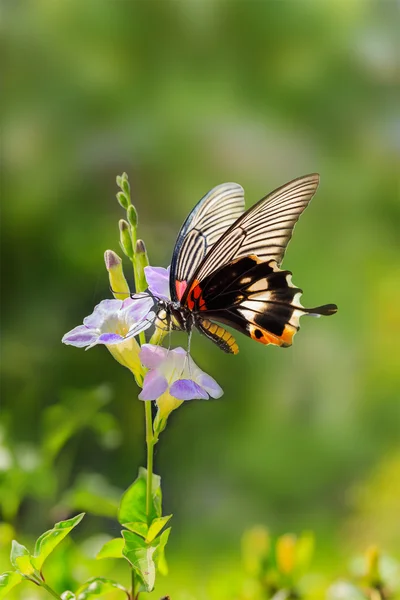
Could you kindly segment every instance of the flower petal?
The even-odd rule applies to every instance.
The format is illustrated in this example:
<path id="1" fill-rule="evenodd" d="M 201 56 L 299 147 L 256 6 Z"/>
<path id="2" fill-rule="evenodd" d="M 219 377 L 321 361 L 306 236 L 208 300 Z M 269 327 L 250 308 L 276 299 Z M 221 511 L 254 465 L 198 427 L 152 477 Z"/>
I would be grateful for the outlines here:
<path id="1" fill-rule="evenodd" d="M 146 266 L 144 269 L 148 287 L 151 293 L 158 298 L 165 300 L 170 300 L 169 279 L 170 266 L 166 269 L 162 267 L 156 267 Z"/>
<path id="2" fill-rule="evenodd" d="M 86 317 L 83 321 L 84 325 L 88 327 L 101 328 L 103 323 L 106 318 L 117 313 L 120 309 L 122 305 L 122 300 L 112 299 L 107 299 L 100 302 L 94 309 L 92 314 Z"/>
<path id="3" fill-rule="evenodd" d="M 125 338 L 118 334 L 114 333 L 110 332 L 112 333 L 104 333 L 99 336 L 97 342 L 99 344 L 106 344 L 108 345 L 121 343 L 121 342 L 125 341 Z"/>
<path id="4" fill-rule="evenodd" d="M 223 390 L 215 380 L 211 376 L 206 373 L 202 372 L 201 375 L 196 377 L 196 381 L 203 389 L 207 391 L 209 395 L 213 398 L 219 398 L 224 394 Z"/>
<path id="5" fill-rule="evenodd" d="M 170 387 L 170 394 L 176 398 L 181 400 L 202 399 L 208 399 L 209 397 L 206 391 L 202 387 L 192 380 L 188 379 L 177 379 Z"/>
<path id="6" fill-rule="evenodd" d="M 147 330 L 153 323 L 155 319 L 156 315 L 153 311 L 150 311 L 147 315 L 145 319 L 144 319 L 140 322 L 131 326 L 126 337 L 126 338 L 137 335 L 143 331 Z"/>
<path id="7" fill-rule="evenodd" d="M 92 344 L 96 341 L 98 337 L 98 333 L 95 329 L 90 329 L 84 325 L 81 325 L 76 327 L 72 330 L 65 334 L 62 339 L 62 343 L 68 345 L 72 345 L 78 347 L 83 347 L 88 346 Z"/>
<path id="8" fill-rule="evenodd" d="M 140 359 L 142 364 L 146 367 L 150 369 L 155 369 L 163 362 L 165 358 L 168 353 L 167 349 L 162 347 L 149 344 L 143 344 L 140 354 Z"/>
<path id="9" fill-rule="evenodd" d="M 142 294 L 140 295 L 134 295 L 123 302 L 122 308 L 124 311 L 124 315 L 128 325 L 141 322 L 150 312 L 154 305 L 154 300 L 150 295 L 146 294 Z"/>
<path id="10" fill-rule="evenodd" d="M 141 400 L 155 400 L 161 396 L 168 388 L 168 383 L 166 379 L 156 370 L 147 373 L 144 379 L 142 392 L 140 393 L 139 398 Z"/>

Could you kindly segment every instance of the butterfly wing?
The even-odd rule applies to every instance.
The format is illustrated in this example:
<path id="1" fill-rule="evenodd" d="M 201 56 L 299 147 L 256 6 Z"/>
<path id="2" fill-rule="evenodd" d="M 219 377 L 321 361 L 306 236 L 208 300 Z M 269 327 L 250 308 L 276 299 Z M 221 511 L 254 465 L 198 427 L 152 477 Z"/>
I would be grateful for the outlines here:
<path id="1" fill-rule="evenodd" d="M 315 193 L 319 183 L 319 174 L 312 174 L 294 180 L 277 189 L 254 205 L 236 220 L 214 245 L 193 273 L 193 279 L 187 286 L 181 298 L 181 304 L 185 303 L 192 287 L 222 266 L 230 263 L 236 259 L 254 254 L 260 259 L 267 260 L 274 259 L 279 267 L 282 261 L 285 251 L 292 234 L 295 224 Z"/>
<path id="2" fill-rule="evenodd" d="M 212 339 L 226 352 L 237 353 L 237 348 L 230 339 L 227 344 L 229 334 L 211 322 L 216 321 L 230 326 L 247 335 L 258 342 L 286 347 L 291 345 L 293 336 L 299 328 L 299 320 L 301 315 L 308 314 L 319 316 L 334 314 L 338 308 L 334 304 L 308 309 L 304 308 L 300 302 L 302 290 L 294 286 L 291 280 L 291 272 L 282 270 L 278 266 L 276 260 L 263 261 L 257 256 L 251 255 L 236 260 L 212 273 L 192 288 L 187 299 L 187 305 L 197 317 L 197 325 L 200 331 Z"/>
<path id="3" fill-rule="evenodd" d="M 172 300 L 177 302 L 181 298 L 188 282 L 192 279 L 193 275 L 211 249 L 224 233 L 244 212 L 245 205 L 243 188 L 235 183 L 227 183 L 215 187 L 202 198 L 191 212 L 180 230 L 174 249 L 170 273 L 170 291 Z"/>

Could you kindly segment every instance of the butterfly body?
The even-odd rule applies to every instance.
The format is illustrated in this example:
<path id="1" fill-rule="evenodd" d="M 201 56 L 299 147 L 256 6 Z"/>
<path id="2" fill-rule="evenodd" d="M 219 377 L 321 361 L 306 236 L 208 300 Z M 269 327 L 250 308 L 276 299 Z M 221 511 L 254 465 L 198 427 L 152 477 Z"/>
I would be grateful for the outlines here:
<path id="1" fill-rule="evenodd" d="M 158 316 L 170 328 L 180 329 L 190 333 L 194 327 L 213 341 L 225 352 L 237 354 L 238 347 L 232 335 L 219 324 L 230 326 L 261 343 L 286 347 L 291 345 L 293 336 L 299 328 L 299 317 L 305 314 L 322 315 L 334 314 L 338 308 L 332 304 L 310 309 L 304 308 L 300 303 L 301 290 L 293 285 L 290 271 L 281 270 L 280 265 L 295 224 L 317 189 L 320 176 L 313 174 L 294 180 L 271 193 L 244 213 L 244 190 L 237 184 L 224 184 L 213 189 L 197 204 L 181 228 L 174 250 L 170 274 L 170 285 L 171 301 L 159 301 Z"/>

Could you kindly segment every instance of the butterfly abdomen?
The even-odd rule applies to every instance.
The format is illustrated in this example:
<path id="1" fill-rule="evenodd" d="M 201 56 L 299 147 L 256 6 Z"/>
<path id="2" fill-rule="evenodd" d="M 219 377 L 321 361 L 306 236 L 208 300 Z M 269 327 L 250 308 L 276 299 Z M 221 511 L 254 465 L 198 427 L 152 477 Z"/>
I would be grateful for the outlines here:
<path id="1" fill-rule="evenodd" d="M 220 326 L 206 319 L 198 321 L 197 326 L 200 331 L 209 338 L 213 341 L 223 350 L 228 353 L 235 354 L 239 353 L 239 348 L 234 337 L 226 330 Z"/>

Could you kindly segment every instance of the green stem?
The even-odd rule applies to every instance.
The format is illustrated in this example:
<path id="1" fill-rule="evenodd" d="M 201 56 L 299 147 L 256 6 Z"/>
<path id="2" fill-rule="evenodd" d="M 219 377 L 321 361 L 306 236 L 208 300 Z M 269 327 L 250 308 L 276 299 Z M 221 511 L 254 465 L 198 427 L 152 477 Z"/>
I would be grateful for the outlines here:
<path id="1" fill-rule="evenodd" d="M 154 437 L 151 401 L 145 401 L 145 420 L 146 434 L 147 456 L 147 471 L 146 494 L 146 515 L 149 522 L 152 504 L 152 485 L 153 463 L 153 453 L 155 441 Z M 139 267 L 135 252 L 137 239 L 137 234 L 136 227 L 132 226 L 131 229 L 131 236 L 134 253 L 132 262 L 136 289 L 136 292 L 142 292 L 145 290 L 140 289 L 140 282 L 142 279 L 139 273 Z M 142 331 L 139 335 L 140 346 L 146 343 L 145 333 Z"/>
<path id="2" fill-rule="evenodd" d="M 146 514 L 149 522 L 149 520 L 152 504 L 152 486 L 153 464 L 154 437 L 153 430 L 151 402 L 146 400 L 145 402 L 146 436 L 147 452 L 147 475 L 146 498 Z"/>
<path id="3" fill-rule="evenodd" d="M 41 587 L 42 587 L 51 594 L 51 595 L 59 600 L 61 598 L 59 594 L 58 594 L 44 582 L 41 582 Z"/>

